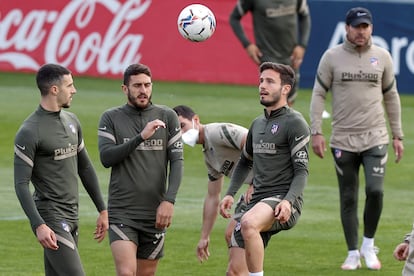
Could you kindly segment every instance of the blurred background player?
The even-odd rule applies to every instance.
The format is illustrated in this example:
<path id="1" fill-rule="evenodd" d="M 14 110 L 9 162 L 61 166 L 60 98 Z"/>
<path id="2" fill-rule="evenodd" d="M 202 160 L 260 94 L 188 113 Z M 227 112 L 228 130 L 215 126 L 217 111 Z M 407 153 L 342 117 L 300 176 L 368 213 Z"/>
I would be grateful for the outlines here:
<path id="1" fill-rule="evenodd" d="M 234 33 L 245 49 L 250 58 L 258 65 L 266 61 L 290 65 L 295 71 L 296 77 L 296 81 L 294 86 L 288 97 L 288 104 L 292 106 L 297 95 L 297 90 L 299 86 L 299 70 L 304 58 L 306 48 L 309 40 L 311 29 L 311 17 L 308 5 L 306 0 L 238 0 L 230 16 L 230 24 Z M 254 37 L 255 42 L 251 42 L 244 31 L 241 20 L 249 11 L 252 14 Z"/>
<path id="2" fill-rule="evenodd" d="M 201 236 L 197 246 L 197 256 L 200 262 L 207 260 L 210 255 L 209 249 L 210 235 L 218 214 L 221 192 L 224 181 L 224 176 L 231 177 L 233 171 L 240 157 L 240 155 L 245 143 L 248 130 L 241 126 L 229 123 L 216 123 L 202 124 L 199 117 L 190 107 L 184 105 L 180 105 L 173 108 L 179 116 L 182 131 L 183 142 L 193 147 L 196 143 L 203 145 L 203 153 L 208 176 L 208 188 L 203 207 L 203 219 L 202 223 Z M 244 182 L 250 184 L 245 194 L 241 196 L 238 205 L 235 209 L 235 216 L 240 216 L 250 198 L 253 191 L 252 182 L 252 174 L 249 174 Z M 244 259 L 236 258 L 232 256 L 230 251 L 228 271 L 229 275 L 238 275 L 247 268 L 246 264 Z M 225 233 L 226 242 L 230 247 L 230 239 L 236 222 L 233 218 L 229 223 Z"/>

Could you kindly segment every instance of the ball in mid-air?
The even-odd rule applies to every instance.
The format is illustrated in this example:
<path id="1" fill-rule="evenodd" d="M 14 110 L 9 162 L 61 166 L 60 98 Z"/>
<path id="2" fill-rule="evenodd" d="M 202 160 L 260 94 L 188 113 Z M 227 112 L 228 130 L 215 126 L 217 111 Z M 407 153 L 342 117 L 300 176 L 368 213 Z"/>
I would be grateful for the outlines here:
<path id="1" fill-rule="evenodd" d="M 179 32 L 184 38 L 194 42 L 201 42 L 206 40 L 212 36 L 215 30 L 216 26 L 216 20 L 214 15 L 212 11 L 207 7 L 201 4 L 192 4 L 185 7 L 179 14 L 177 23 Z"/>

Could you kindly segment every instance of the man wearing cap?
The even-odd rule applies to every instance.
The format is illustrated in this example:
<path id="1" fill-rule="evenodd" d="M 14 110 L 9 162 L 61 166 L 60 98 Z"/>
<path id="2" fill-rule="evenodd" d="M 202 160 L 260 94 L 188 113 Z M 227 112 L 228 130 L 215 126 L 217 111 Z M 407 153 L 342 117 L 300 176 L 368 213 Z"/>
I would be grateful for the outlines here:
<path id="1" fill-rule="evenodd" d="M 312 139 L 312 148 L 316 155 L 323 159 L 326 149 L 326 144 L 322 129 L 322 113 L 324 109 L 325 99 L 328 91 L 332 91 L 332 132 L 329 145 L 332 153 L 339 186 L 340 198 L 340 212 L 343 229 L 348 250 L 348 255 L 341 267 L 344 270 L 354 270 L 361 267 L 360 257 L 364 258 L 366 266 L 373 270 L 379 270 L 381 266 L 374 243 L 374 238 L 382 211 L 384 178 L 387 159 L 387 147 L 390 142 L 390 136 L 387 130 L 387 116 L 392 136 L 391 142 L 395 153 L 395 161 L 399 163 L 403 154 L 403 133 L 401 125 L 401 110 L 400 101 L 393 69 L 392 59 L 388 51 L 372 44 L 373 21 L 371 12 L 365 8 L 357 7 L 349 10 L 346 15 L 346 36 L 343 43 L 326 51 L 321 58 L 318 68 L 313 89 L 310 108 Z M 363 235 L 362 244 L 359 251 L 358 242 L 358 206 L 359 172 L 361 164 L 364 170 L 365 180 L 365 204 L 363 218 Z"/>

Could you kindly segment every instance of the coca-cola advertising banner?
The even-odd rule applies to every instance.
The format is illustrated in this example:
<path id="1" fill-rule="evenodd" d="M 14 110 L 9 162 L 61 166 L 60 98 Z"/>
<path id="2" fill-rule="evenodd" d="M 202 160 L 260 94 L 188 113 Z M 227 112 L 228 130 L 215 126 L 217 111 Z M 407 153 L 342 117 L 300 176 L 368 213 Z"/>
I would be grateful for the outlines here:
<path id="1" fill-rule="evenodd" d="M 204 42 L 191 42 L 184 39 L 179 33 L 177 27 L 177 17 L 181 10 L 192 2 L 180 0 L 169 1 L 133 0 L 118 1 L 112 0 L 102 0 L 44 1 L 11 0 L 13 1 L 2 1 L 0 23 L 0 71 L 36 71 L 43 63 L 58 63 L 68 67 L 76 75 L 84 75 L 104 77 L 120 77 L 129 64 L 139 62 L 149 65 L 153 72 L 153 78 L 159 80 L 173 80 L 225 83 L 240 83 L 249 84 L 257 82 L 257 68 L 247 57 L 244 50 L 231 32 L 228 22 L 229 14 L 235 1 L 205 1 L 207 6 L 214 11 L 217 22 L 217 28 L 212 38 Z"/>
<path id="2" fill-rule="evenodd" d="M 44 1 L 11 0 L 2 2 L 0 6 L 0 71 L 13 71 L 34 72 L 44 63 L 59 63 L 69 68 L 76 77 L 82 75 L 111 78 L 121 78 L 123 71 L 129 64 L 139 62 L 149 65 L 153 72 L 153 80 L 204 82 L 211 83 L 230 83 L 256 85 L 258 81 L 258 68 L 250 59 L 233 33 L 228 22 L 230 13 L 237 0 L 208 0 L 193 2 L 186 0 L 74 0 Z M 358 4 L 369 8 L 373 12 L 375 42 L 388 49 L 393 56 L 398 84 L 400 91 L 414 93 L 411 85 L 414 72 L 414 41 L 413 2 L 387 1 L 383 0 L 378 2 L 332 1 L 308 0 L 312 16 L 312 29 L 311 38 L 301 70 L 301 88 L 312 88 L 316 68 L 320 57 L 325 49 L 339 43 L 344 34 L 344 14 L 349 8 Z M 177 29 L 177 16 L 184 7 L 193 3 L 200 3 L 209 7 L 215 14 L 217 25 L 214 35 L 205 42 L 190 42 L 181 37 Z M 242 21 L 248 35 L 252 39 L 251 16 L 247 15 Z"/>

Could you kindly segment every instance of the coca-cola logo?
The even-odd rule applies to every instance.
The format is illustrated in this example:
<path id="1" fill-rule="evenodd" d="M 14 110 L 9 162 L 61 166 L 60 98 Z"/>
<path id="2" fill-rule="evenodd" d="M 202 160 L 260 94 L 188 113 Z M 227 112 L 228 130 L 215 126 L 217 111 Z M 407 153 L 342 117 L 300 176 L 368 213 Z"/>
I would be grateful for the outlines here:
<path id="1" fill-rule="evenodd" d="M 0 62 L 7 62 L 16 69 L 36 70 L 44 63 L 57 63 L 67 67 L 71 67 L 75 72 L 82 73 L 91 70 L 95 71 L 99 74 L 120 74 L 129 64 L 139 62 L 141 58 L 139 50 L 143 40 L 143 35 L 134 33 L 131 27 L 149 8 L 152 0 L 129 0 L 125 1 L 105 0 L 71 0 L 60 10 L 32 9 L 25 13 L 19 8 L 12 9 L 5 14 L 0 14 Z M 33 52 L 44 51 L 41 55 L 43 60 L 35 60 Z"/>

